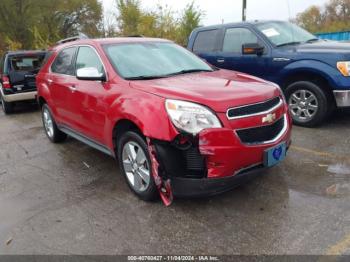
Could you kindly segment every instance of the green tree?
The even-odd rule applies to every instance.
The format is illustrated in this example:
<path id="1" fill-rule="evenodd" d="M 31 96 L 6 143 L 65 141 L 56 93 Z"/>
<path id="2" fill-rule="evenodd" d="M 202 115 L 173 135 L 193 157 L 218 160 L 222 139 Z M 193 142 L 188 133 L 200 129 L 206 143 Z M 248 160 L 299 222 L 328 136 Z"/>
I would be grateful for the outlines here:
<path id="1" fill-rule="evenodd" d="M 321 31 L 324 24 L 324 22 L 323 15 L 321 11 L 321 8 L 317 6 L 312 6 L 302 13 L 298 14 L 296 18 L 296 22 L 302 27 L 311 32 L 319 32 Z"/>
<path id="2" fill-rule="evenodd" d="M 32 37 L 29 25 L 34 22 L 34 16 L 31 14 L 35 13 L 34 6 L 34 0 L 0 0 L 0 34 L 6 41 L 9 45 L 13 46 L 14 43 L 20 43 L 21 48 L 30 48 L 31 46 Z M 18 46 L 19 44 L 14 45 Z"/>
<path id="3" fill-rule="evenodd" d="M 297 15 L 296 21 L 298 25 L 302 26 L 309 31 L 314 33 L 321 32 L 330 32 L 339 31 L 350 30 L 350 19 L 349 21 L 350 13 L 350 0 L 331 0 L 322 8 L 315 6 L 309 8 L 303 12 Z"/>
<path id="4" fill-rule="evenodd" d="M 139 34 L 139 25 L 141 21 L 142 17 L 142 13 L 139 0 L 117 0 L 117 6 L 119 13 L 117 19 L 120 32 L 121 35 L 126 36 L 135 35 Z"/>
<path id="5" fill-rule="evenodd" d="M 159 37 L 158 22 L 158 18 L 156 13 L 154 12 L 146 12 L 141 16 L 139 25 L 137 31 L 138 29 L 139 34 L 149 37 Z"/>
<path id="6" fill-rule="evenodd" d="M 178 33 L 177 42 L 183 46 L 187 46 L 188 38 L 191 33 L 195 28 L 199 27 L 200 23 L 201 20 L 204 15 L 204 12 L 194 5 L 194 1 L 189 4 L 186 7 L 183 11 L 181 16 L 180 19 L 180 23 Z"/>
<path id="7" fill-rule="evenodd" d="M 179 21 L 175 18 L 175 14 L 173 10 L 166 5 L 165 6 L 159 5 L 158 4 L 157 11 L 157 30 L 158 32 L 157 37 L 162 38 L 173 40 L 176 40 L 177 33 L 178 31 L 178 27 Z"/>
<path id="8" fill-rule="evenodd" d="M 325 10 L 324 14 L 325 18 L 324 25 L 325 30 L 323 31 L 328 31 L 330 32 L 335 31 L 339 31 L 350 30 L 350 19 L 349 21 L 350 13 L 350 0 L 331 0 L 330 2 L 325 5 Z"/>
<path id="9" fill-rule="evenodd" d="M 166 5 L 158 5 L 156 9 L 152 11 L 142 9 L 141 4 L 139 0 L 116 0 L 118 11 L 118 15 L 117 17 L 119 30 L 119 34 L 124 36 L 135 35 L 143 35 L 149 37 L 156 37 L 169 39 L 177 42 L 182 45 L 186 45 L 189 36 L 193 29 L 199 26 L 202 17 L 205 14 L 195 6 L 194 2 L 189 3 L 184 10 L 179 14 Z"/>
<path id="10" fill-rule="evenodd" d="M 4 39 L 8 49 L 24 48 L 22 49 L 45 48 L 62 38 L 68 37 L 83 32 L 92 37 L 101 36 L 102 20 L 102 4 L 97 0 L 5 0 L 0 0 L 0 37 Z"/>

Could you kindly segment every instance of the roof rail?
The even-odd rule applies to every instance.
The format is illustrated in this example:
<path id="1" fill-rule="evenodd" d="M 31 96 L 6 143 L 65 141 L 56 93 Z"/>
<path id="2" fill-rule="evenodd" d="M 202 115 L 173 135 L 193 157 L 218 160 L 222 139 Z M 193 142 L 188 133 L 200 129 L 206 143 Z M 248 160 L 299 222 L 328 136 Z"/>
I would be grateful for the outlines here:
<path id="1" fill-rule="evenodd" d="M 89 37 L 82 33 L 79 34 L 79 35 L 71 37 L 61 40 L 56 43 L 56 45 L 58 45 L 66 43 L 75 41 L 83 39 L 89 39 Z"/>
<path id="2" fill-rule="evenodd" d="M 136 37 L 134 38 L 140 37 L 141 38 L 145 36 L 136 34 L 134 35 L 130 35 L 126 37 Z"/>

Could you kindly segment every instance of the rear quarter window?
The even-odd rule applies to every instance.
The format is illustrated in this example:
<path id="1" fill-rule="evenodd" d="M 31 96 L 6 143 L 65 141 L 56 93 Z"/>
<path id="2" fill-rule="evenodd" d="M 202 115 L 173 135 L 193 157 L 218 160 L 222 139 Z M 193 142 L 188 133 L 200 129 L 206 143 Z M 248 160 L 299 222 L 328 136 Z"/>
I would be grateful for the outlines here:
<path id="1" fill-rule="evenodd" d="M 193 50 L 196 53 L 204 52 L 208 52 L 215 51 L 216 47 L 217 39 L 219 30 L 217 29 L 212 29 L 214 30 L 199 31 L 197 35 L 194 43 Z"/>

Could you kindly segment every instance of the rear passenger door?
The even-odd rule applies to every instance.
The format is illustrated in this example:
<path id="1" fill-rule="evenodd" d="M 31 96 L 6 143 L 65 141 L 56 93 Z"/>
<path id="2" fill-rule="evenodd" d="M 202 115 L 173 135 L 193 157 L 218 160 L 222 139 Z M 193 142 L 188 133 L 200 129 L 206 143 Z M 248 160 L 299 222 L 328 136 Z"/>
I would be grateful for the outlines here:
<path id="1" fill-rule="evenodd" d="M 76 125 L 78 117 L 77 113 L 76 102 L 74 96 L 74 90 L 76 85 L 75 68 L 75 59 L 77 48 L 75 47 L 69 47 L 60 51 L 56 58 L 51 67 L 51 72 L 48 81 L 50 91 L 53 105 L 51 106 L 54 111 L 55 119 L 59 124 L 62 124 L 69 128 L 76 129 Z"/>
<path id="2" fill-rule="evenodd" d="M 258 37 L 255 32 L 254 32 L 248 28 L 242 27 L 232 27 L 226 29 L 220 45 L 220 49 L 217 54 L 217 62 L 215 65 L 220 68 L 239 71 L 242 72 L 261 77 L 265 75 L 268 62 L 268 47 Z M 257 43 L 265 47 L 264 54 L 260 55 L 253 54 L 245 55 L 242 54 L 242 46 L 245 44 L 254 44 Z"/>
<path id="3" fill-rule="evenodd" d="M 216 65 L 217 61 L 217 57 L 218 45 L 220 41 L 219 37 L 220 33 L 221 30 L 217 29 L 211 29 L 209 30 L 201 31 L 197 33 L 193 46 L 192 51 L 203 59 L 209 63 L 213 65 Z"/>

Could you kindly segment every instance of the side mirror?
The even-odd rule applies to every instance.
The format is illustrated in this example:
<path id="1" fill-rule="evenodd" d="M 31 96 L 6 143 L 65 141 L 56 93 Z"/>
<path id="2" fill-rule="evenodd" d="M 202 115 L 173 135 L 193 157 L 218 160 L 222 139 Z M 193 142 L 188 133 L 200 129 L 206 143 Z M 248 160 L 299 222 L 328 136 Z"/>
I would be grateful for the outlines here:
<path id="1" fill-rule="evenodd" d="M 106 81 L 106 76 L 102 73 L 99 72 L 98 69 L 97 69 L 93 67 L 89 67 L 87 68 L 82 68 L 78 69 L 76 75 L 77 75 L 77 79 L 81 80 L 96 81 Z"/>
<path id="2" fill-rule="evenodd" d="M 243 44 L 242 47 L 242 54 L 246 55 L 250 55 L 255 54 L 260 56 L 261 55 L 264 53 L 264 47 L 257 43 L 250 43 L 246 44 Z"/>

